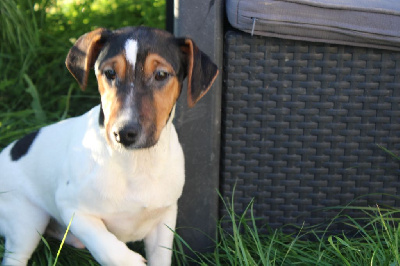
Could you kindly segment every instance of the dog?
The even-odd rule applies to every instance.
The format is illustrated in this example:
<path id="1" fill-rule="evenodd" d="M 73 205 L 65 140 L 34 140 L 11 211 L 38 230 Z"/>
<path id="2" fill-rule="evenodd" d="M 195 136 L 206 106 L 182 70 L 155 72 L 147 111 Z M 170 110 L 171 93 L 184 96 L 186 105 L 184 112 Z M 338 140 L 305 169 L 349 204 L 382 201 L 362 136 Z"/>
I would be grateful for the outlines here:
<path id="1" fill-rule="evenodd" d="M 81 36 L 69 51 L 65 64 L 83 90 L 86 88 L 90 69 L 94 68 L 101 98 L 100 104 L 81 116 L 64 120 L 31 133 L 7 146 L 0 154 L 0 232 L 5 238 L 4 265 L 26 265 L 44 234 L 61 239 L 71 221 L 66 243 L 79 248 L 87 248 L 100 265 L 170 265 L 177 212 L 177 200 L 181 195 L 184 182 L 184 157 L 173 122 L 175 106 L 185 78 L 187 82 L 188 107 L 193 107 L 211 87 L 218 74 L 218 68 L 196 45 L 190 38 L 177 38 L 163 30 L 139 26 L 122 28 L 114 31 L 100 28 Z M 140 255 L 130 250 L 125 243 L 144 239 L 147 261 Z"/>

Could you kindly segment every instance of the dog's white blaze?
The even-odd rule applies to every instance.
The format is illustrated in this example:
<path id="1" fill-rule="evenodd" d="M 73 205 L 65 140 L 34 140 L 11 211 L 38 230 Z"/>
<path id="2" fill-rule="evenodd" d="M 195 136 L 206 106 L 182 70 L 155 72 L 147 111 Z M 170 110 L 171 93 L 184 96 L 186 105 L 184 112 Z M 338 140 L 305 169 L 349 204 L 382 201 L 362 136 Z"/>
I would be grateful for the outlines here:
<path id="1" fill-rule="evenodd" d="M 127 61 L 131 64 L 134 69 L 135 67 L 137 57 L 138 47 L 138 43 L 136 40 L 130 39 L 126 41 L 125 46 L 125 50 Z"/>
<path id="2" fill-rule="evenodd" d="M 98 76 L 99 72 L 99 62 L 97 59 L 94 66 L 95 75 Z"/>

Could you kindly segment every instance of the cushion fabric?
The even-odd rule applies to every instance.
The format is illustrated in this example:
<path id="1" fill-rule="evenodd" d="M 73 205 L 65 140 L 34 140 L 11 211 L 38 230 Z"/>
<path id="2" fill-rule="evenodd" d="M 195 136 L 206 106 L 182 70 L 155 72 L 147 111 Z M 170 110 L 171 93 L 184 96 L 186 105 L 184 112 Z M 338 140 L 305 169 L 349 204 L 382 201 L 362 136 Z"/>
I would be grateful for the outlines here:
<path id="1" fill-rule="evenodd" d="M 227 0 L 226 5 L 228 20 L 232 26 L 243 31 L 259 35 L 297 40 L 301 40 L 349 45 L 393 50 L 400 51 L 400 0 L 371 0 L 367 1 L 361 0 L 245 0 Z"/>

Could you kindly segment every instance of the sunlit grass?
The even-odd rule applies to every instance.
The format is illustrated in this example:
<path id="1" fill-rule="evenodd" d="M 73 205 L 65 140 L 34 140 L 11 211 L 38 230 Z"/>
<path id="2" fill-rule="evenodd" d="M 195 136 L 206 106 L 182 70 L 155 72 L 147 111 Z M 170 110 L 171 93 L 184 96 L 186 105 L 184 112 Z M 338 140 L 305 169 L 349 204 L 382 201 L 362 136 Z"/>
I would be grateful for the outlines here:
<path id="1" fill-rule="evenodd" d="M 400 265 L 400 254 L 399 245 L 400 231 L 399 218 L 400 210 L 388 208 L 382 210 L 379 206 L 362 208 L 350 206 L 337 208 L 339 214 L 332 221 L 324 226 L 316 228 L 299 228 L 296 234 L 286 234 L 280 229 L 271 230 L 266 234 L 259 234 L 253 211 L 253 203 L 249 204 L 246 210 L 242 213 L 234 212 L 233 199 L 230 204 L 223 202 L 229 214 L 218 226 L 218 238 L 215 242 L 214 252 L 207 254 L 195 253 L 195 256 L 188 257 L 183 254 L 183 246 L 191 250 L 185 241 L 177 235 L 176 239 L 178 243 L 176 254 L 178 265 L 184 265 L 191 261 L 199 265 L 313 265 Z M 355 229 L 350 232 L 334 234 L 329 230 L 330 224 L 339 223 Z M 355 220 L 351 217 L 340 214 L 344 211 L 354 208 L 365 213 L 365 218 Z M 228 226 L 230 230 L 226 230 L 226 221 L 230 221 Z M 225 226 L 221 226 L 224 221 Z"/>

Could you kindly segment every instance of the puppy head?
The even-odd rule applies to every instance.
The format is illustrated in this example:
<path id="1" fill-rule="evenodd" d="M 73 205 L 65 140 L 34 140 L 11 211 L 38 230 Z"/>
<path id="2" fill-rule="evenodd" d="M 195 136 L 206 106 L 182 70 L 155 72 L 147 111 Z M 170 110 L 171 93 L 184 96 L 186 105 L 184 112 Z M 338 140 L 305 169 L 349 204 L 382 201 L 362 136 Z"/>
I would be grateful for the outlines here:
<path id="1" fill-rule="evenodd" d="M 169 119 L 173 108 L 180 94 L 183 80 L 187 77 L 188 86 L 188 106 L 193 107 L 211 87 L 218 73 L 217 66 L 202 52 L 198 48 L 192 40 L 187 38 L 176 38 L 172 35 L 164 31 L 145 27 L 128 27 L 113 31 L 101 28 L 81 36 L 70 50 L 66 60 L 67 67 L 84 91 L 86 87 L 90 68 L 95 69 L 101 101 L 102 112 L 100 121 L 106 132 L 106 139 L 111 146 L 117 148 L 122 147 L 128 149 L 147 148 L 156 144 L 164 127 Z"/>

